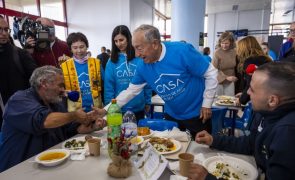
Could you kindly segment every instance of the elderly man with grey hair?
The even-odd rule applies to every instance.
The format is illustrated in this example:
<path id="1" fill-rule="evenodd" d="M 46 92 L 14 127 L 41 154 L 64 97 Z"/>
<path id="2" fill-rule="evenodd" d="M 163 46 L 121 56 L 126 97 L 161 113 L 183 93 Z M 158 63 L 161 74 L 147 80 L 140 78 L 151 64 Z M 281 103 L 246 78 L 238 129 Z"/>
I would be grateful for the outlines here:
<path id="1" fill-rule="evenodd" d="M 119 94 L 116 98 L 121 107 L 142 91 L 144 86 L 147 84 L 165 101 L 165 119 L 177 122 L 180 130 L 189 130 L 194 138 L 196 133 L 205 129 L 211 131 L 211 123 L 210 118 L 212 113 L 211 108 L 216 91 L 217 83 L 217 70 L 189 43 L 175 42 L 161 42 L 159 30 L 151 25 L 142 25 L 133 32 L 132 45 L 134 46 L 136 55 L 144 60 L 137 65 L 136 73 L 127 89 Z"/>
<path id="2" fill-rule="evenodd" d="M 21 91 L 16 92 L 9 100 L 6 105 L 3 117 L 4 120 L 2 128 L 3 136 L 2 138 L 3 142 L 0 147 L 0 157 L 1 161 L 0 166 L 0 172 L 5 170 L 57 144 L 78 133 L 88 133 L 98 126 L 104 126 L 105 122 L 100 119 L 97 111 L 92 111 L 86 114 L 82 109 L 72 112 L 66 112 L 62 99 L 65 93 L 63 76 L 61 70 L 52 66 L 43 66 L 34 71 L 30 79 L 31 88 Z"/>

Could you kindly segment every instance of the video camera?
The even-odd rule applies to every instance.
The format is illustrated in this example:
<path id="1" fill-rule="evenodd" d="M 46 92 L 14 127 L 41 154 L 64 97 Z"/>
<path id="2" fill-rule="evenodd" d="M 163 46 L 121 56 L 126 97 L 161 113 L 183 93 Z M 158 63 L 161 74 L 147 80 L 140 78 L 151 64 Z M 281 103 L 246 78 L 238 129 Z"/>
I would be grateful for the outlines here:
<path id="1" fill-rule="evenodd" d="M 50 46 L 49 36 L 55 34 L 55 30 L 54 27 L 49 27 L 43 26 L 40 22 L 30 19 L 26 16 L 27 17 L 21 18 L 14 17 L 13 28 L 14 35 L 13 33 L 13 35 L 14 39 L 18 39 L 22 47 L 28 48 L 32 48 L 30 45 L 26 44 L 26 40 L 29 36 L 30 37 L 34 38 L 36 42 L 35 48 L 38 50 L 44 50 L 49 48 Z"/>

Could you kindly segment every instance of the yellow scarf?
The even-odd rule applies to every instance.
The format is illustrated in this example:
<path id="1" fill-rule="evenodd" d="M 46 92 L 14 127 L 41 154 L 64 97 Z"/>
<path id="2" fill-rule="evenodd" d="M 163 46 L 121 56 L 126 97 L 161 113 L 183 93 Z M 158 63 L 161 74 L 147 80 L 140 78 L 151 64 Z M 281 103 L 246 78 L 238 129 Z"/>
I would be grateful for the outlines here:
<path id="1" fill-rule="evenodd" d="M 92 94 L 93 102 L 95 107 L 99 107 L 100 108 L 102 107 L 101 94 L 101 81 L 100 64 L 100 60 L 99 60 L 95 58 L 88 58 L 88 63 L 87 61 L 89 74 L 90 87 Z M 68 91 L 76 91 L 80 92 L 80 91 L 79 82 L 75 65 L 73 57 L 65 62 L 60 65 L 62 69 L 65 82 L 65 89 Z M 68 100 L 68 110 L 69 112 L 77 110 L 77 109 L 82 107 L 82 101 L 81 92 L 80 96 L 77 102 L 70 101 L 68 98 L 67 102 Z"/>

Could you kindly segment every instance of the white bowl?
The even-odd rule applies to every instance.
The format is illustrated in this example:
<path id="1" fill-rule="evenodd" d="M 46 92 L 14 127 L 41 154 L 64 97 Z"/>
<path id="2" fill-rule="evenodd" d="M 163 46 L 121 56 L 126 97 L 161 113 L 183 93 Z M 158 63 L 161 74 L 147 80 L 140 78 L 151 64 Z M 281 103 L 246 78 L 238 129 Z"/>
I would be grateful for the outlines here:
<path id="1" fill-rule="evenodd" d="M 55 166 L 61 163 L 65 160 L 70 156 L 70 151 L 66 149 L 50 149 L 52 150 L 48 150 L 40 153 L 35 157 L 35 162 L 36 162 L 45 166 Z M 40 158 L 47 154 L 58 153 L 58 152 L 60 153 L 64 153 L 65 155 L 64 157 L 56 159 L 48 160 L 41 160 Z"/>

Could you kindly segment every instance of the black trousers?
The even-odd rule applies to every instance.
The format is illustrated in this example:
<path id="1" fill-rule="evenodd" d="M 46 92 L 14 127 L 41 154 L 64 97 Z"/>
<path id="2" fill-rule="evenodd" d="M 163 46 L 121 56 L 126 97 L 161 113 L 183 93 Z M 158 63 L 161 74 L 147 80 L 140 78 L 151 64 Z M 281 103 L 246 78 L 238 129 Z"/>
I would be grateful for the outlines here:
<path id="1" fill-rule="evenodd" d="M 177 122 L 180 130 L 183 131 L 189 130 L 192 136 L 192 139 L 195 140 L 195 137 L 197 133 L 203 130 L 205 130 L 209 133 L 211 133 L 212 128 L 211 119 L 209 119 L 204 123 L 201 121 L 203 120 L 198 117 L 194 117 L 190 119 L 182 120 L 176 119 L 170 116 L 169 114 L 165 113 L 165 119 L 171 121 Z"/>

